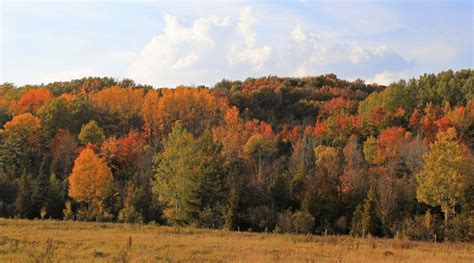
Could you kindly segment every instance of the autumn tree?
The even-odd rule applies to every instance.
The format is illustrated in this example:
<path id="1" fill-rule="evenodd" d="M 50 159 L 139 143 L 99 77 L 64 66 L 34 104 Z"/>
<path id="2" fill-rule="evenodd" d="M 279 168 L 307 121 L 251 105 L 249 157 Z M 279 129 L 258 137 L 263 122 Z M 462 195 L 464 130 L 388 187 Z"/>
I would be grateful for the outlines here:
<path id="1" fill-rule="evenodd" d="M 29 112 L 34 114 L 35 113 L 39 110 L 41 106 L 50 100 L 54 98 L 50 91 L 48 89 L 42 88 L 38 88 L 40 89 L 33 89 L 27 92 L 22 96 L 18 102 L 18 106 L 19 106 L 22 112 Z"/>
<path id="2" fill-rule="evenodd" d="M 114 87 L 106 88 L 96 93 L 91 94 L 89 98 L 94 110 L 97 114 L 96 119 L 104 129 L 107 134 L 114 133 L 117 135 L 122 135 L 127 133 L 132 129 L 139 129 L 143 124 L 140 114 L 144 97 L 144 89 L 123 88 L 118 86 L 112 86 Z"/>
<path id="3" fill-rule="evenodd" d="M 69 196 L 79 202 L 84 202 L 87 207 L 87 213 L 95 217 L 100 216 L 104 211 L 104 201 L 110 193 L 110 188 L 113 182 L 112 174 L 108 166 L 95 154 L 93 150 L 89 148 L 84 148 L 74 162 L 74 167 L 69 178 Z"/>
<path id="4" fill-rule="evenodd" d="M 252 163 L 254 163 L 254 168 L 258 182 L 271 183 L 271 178 L 267 178 L 265 172 L 266 167 L 273 155 L 276 151 L 275 143 L 270 139 L 261 134 L 254 134 L 249 138 L 244 146 L 243 151 L 245 155 L 249 158 Z"/>
<path id="5" fill-rule="evenodd" d="M 340 178 L 342 171 L 342 157 L 337 148 L 325 146 L 317 146 L 314 150 L 315 156 L 316 175 L 309 180 L 309 189 L 306 193 L 304 204 L 305 209 L 315 217 L 321 219 L 317 223 L 317 227 L 326 228 L 332 224 L 340 213 L 341 205 L 341 185 Z"/>
<path id="6" fill-rule="evenodd" d="M 348 201 L 357 204 L 363 201 L 364 198 L 368 189 L 368 182 L 367 163 L 364 158 L 361 148 L 357 141 L 357 136 L 351 136 L 348 142 L 344 148 L 343 147 L 344 164 L 343 172 L 341 176 L 342 193 L 347 196 Z"/>
<path id="7" fill-rule="evenodd" d="M 220 101 L 215 97 L 206 89 L 194 89 L 181 87 L 171 90 L 164 90 L 162 95 L 158 101 L 158 105 L 155 112 L 158 123 L 157 124 L 161 134 L 166 134 L 170 132 L 175 122 L 179 120 L 183 126 L 195 136 L 199 136 L 206 129 L 216 124 L 221 120 L 226 109 L 226 104 Z"/>
<path id="8" fill-rule="evenodd" d="M 1 140 L 0 149 L 0 168 L 5 172 L 12 174 L 19 174 L 25 169 L 30 170 L 30 163 L 35 160 L 35 156 L 37 157 L 40 139 L 40 133 L 41 123 L 40 119 L 29 113 L 25 113 L 16 116 L 10 121 L 5 124 L 3 129 L 0 130 L 0 136 Z"/>
<path id="9" fill-rule="evenodd" d="M 160 125 L 159 114 L 157 114 L 159 110 L 159 93 L 154 90 L 150 90 L 145 96 L 141 111 L 141 115 L 144 121 L 144 129 L 147 133 L 148 137 L 153 144 L 157 144 L 159 140 L 158 136 L 161 130 Z"/>
<path id="10" fill-rule="evenodd" d="M 59 179 L 63 179 L 67 177 L 71 172 L 74 160 L 77 155 L 76 151 L 78 147 L 77 140 L 71 134 L 68 130 L 59 129 L 56 134 L 50 141 L 49 146 L 51 157 L 51 172 L 56 175 Z"/>
<path id="11" fill-rule="evenodd" d="M 236 107 L 231 107 L 226 111 L 224 119 L 224 123 L 220 125 L 213 128 L 213 135 L 216 139 L 222 143 L 223 147 L 223 152 L 228 160 L 234 159 L 242 156 L 242 147 L 245 143 L 247 138 L 247 132 L 244 128 L 243 121 L 240 116 L 239 111 Z"/>
<path id="12" fill-rule="evenodd" d="M 423 157 L 425 165 L 422 171 L 415 176 L 418 183 L 417 196 L 418 200 L 433 206 L 440 206 L 445 216 L 445 222 L 447 222 L 456 205 L 464 198 L 465 189 L 473 182 L 473 172 L 472 162 L 466 149 L 455 140 L 457 140 L 456 129 L 450 128 L 445 132 L 438 133 L 436 141 L 430 145 L 429 151 L 425 153 Z"/>

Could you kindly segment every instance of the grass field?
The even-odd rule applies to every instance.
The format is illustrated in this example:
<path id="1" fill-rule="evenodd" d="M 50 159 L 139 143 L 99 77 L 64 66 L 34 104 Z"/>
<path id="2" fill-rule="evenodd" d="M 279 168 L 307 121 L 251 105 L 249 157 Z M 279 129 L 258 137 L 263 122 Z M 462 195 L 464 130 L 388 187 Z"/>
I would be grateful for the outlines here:
<path id="1" fill-rule="evenodd" d="M 0 262 L 174 262 L 342 262 L 474 262 L 474 244 L 460 243 L 432 243 L 377 239 L 359 239 L 346 236 L 330 236 L 326 237 L 307 235 L 290 235 L 223 231 L 219 230 L 207 230 L 191 228 L 181 228 L 145 225 L 137 225 L 59 221 L 36 221 L 0 219 Z"/>

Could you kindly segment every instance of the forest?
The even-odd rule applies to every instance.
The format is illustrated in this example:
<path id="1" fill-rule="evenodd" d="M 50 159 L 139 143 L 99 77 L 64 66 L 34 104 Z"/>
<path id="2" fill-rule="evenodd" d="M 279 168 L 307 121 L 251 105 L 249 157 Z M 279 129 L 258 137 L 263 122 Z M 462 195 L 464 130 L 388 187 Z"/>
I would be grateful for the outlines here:
<path id="1" fill-rule="evenodd" d="M 333 234 L 360 236 L 399 237 L 414 240 L 474 241 L 474 69 L 457 71 L 448 70 L 435 74 L 425 74 L 417 78 L 395 82 L 387 86 L 368 84 L 361 80 L 345 81 L 332 74 L 300 78 L 271 76 L 237 81 L 222 80 L 213 86 L 158 88 L 137 84 L 133 80 L 91 77 L 63 82 L 18 87 L 10 83 L 0 85 L 0 217 L 134 223 L 140 224 L 191 225 L 195 227 L 260 232 Z"/>

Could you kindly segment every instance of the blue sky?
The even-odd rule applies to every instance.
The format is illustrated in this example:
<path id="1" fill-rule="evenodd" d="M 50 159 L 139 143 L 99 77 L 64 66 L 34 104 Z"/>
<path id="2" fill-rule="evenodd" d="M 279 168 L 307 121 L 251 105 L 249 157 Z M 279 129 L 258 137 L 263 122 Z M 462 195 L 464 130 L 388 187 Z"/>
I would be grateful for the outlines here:
<path id="1" fill-rule="evenodd" d="M 173 87 L 177 85 L 212 85 L 222 79 L 242 79 L 269 75 L 288 76 L 302 76 L 332 73 L 349 80 L 357 78 L 384 84 L 403 78 L 407 79 L 425 73 L 432 73 L 447 69 L 473 68 L 473 1 L 242 1 L 216 1 L 101 1 L 50 2 L 34 1 L 27 2 L 5 1 L 1 3 L 1 55 L 0 82 L 12 82 L 18 85 L 45 83 L 89 76 L 108 76 L 120 79 L 126 77 L 141 83 L 162 87 Z"/>

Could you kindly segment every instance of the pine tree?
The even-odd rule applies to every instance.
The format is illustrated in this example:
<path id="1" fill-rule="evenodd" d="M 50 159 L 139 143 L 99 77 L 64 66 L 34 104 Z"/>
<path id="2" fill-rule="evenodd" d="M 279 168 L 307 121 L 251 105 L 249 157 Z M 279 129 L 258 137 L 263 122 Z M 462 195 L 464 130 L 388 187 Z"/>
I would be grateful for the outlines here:
<path id="1" fill-rule="evenodd" d="M 58 219 L 62 218 L 63 214 L 63 210 L 65 206 L 65 190 L 64 183 L 53 174 L 50 175 L 49 182 L 49 189 L 45 207 L 46 209 L 47 215 L 53 218 Z"/>
<path id="2" fill-rule="evenodd" d="M 50 188 L 49 181 L 49 168 L 50 160 L 45 156 L 42 161 L 40 166 L 38 175 L 34 181 L 32 199 L 35 206 L 34 210 L 39 214 L 40 210 L 45 208 L 46 204 L 47 205 Z"/>
<path id="3" fill-rule="evenodd" d="M 16 213 L 22 217 L 33 218 L 35 213 L 33 199 L 32 201 L 33 188 L 32 184 L 33 180 L 32 176 L 25 170 L 24 171 L 18 182 L 18 189 L 17 196 L 15 202 L 15 209 Z"/>
<path id="4" fill-rule="evenodd" d="M 373 187 L 371 187 L 368 193 L 363 206 L 363 211 L 361 220 L 361 224 L 363 231 L 366 235 L 371 234 L 373 235 L 377 233 L 377 223 L 375 199 L 375 191 Z"/>
<path id="5" fill-rule="evenodd" d="M 219 144 L 213 141 L 212 133 L 208 130 L 206 130 L 196 143 L 194 152 L 197 166 L 195 171 L 190 178 L 190 193 L 186 203 L 187 205 L 188 215 L 192 221 L 196 220 L 199 216 L 199 214 L 209 207 L 216 207 L 223 203 L 225 195 L 225 184 L 224 180 L 225 172 L 225 160 L 222 154 L 222 146 Z"/>
<path id="6" fill-rule="evenodd" d="M 364 236 L 377 234 L 378 226 L 375 210 L 375 193 L 373 185 L 369 190 L 363 204 L 359 204 L 354 212 L 352 220 L 351 233 L 352 235 L 365 237 Z"/>

